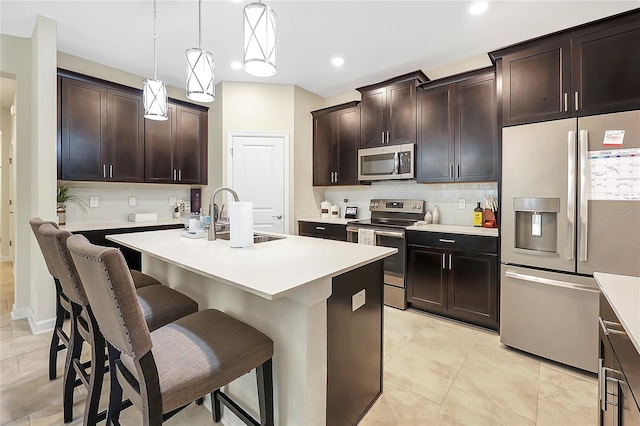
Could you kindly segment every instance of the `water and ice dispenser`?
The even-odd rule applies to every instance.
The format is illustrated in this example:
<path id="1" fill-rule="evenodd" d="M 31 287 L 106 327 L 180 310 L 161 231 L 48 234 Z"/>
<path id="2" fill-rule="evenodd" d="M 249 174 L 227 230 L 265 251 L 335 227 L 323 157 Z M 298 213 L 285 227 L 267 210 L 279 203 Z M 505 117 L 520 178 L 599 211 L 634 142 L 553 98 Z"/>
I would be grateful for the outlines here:
<path id="1" fill-rule="evenodd" d="M 513 205 L 515 216 L 515 249 L 525 251 L 529 254 L 534 254 L 552 256 L 558 256 L 557 238 L 558 230 L 558 215 L 560 211 L 560 198 L 552 198 L 514 197 L 513 201 Z"/>

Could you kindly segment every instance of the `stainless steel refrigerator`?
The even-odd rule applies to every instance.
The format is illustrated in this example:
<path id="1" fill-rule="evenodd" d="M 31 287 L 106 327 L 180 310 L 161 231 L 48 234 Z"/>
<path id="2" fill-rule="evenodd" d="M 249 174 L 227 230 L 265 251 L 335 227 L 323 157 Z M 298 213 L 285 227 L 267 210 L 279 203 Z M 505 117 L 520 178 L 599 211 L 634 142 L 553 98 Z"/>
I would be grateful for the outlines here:
<path id="1" fill-rule="evenodd" d="M 592 276 L 593 272 L 605 272 L 625 275 L 640 276 L 640 111 L 619 113 L 568 119 L 504 128 L 502 144 L 501 247 L 501 343 L 566 364 L 593 372 L 597 371 L 597 345 L 598 289 Z"/>

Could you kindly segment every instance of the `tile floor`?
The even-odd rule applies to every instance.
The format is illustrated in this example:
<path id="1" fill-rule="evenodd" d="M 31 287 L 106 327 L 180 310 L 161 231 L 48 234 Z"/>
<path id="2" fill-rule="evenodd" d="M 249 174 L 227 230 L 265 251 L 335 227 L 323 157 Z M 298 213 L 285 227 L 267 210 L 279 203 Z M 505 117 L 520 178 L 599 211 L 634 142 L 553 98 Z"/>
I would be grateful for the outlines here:
<path id="1" fill-rule="evenodd" d="M 496 333 L 411 310 L 405 312 L 385 307 L 384 393 L 359 425 L 379 425 L 595 425 L 597 421 L 597 382 L 595 377 L 502 346 Z M 26 320 L 11 321 L 10 311 L 13 301 L 14 284 L 11 263 L 3 262 L 0 267 L 0 425 L 62 425 L 61 398 L 61 379 L 48 381 L 47 362 L 50 333 L 32 335 Z M 213 424 L 209 412 L 203 407 L 192 405 L 164 424 L 170 425 L 188 425 Z M 73 426 L 82 424 L 85 390 L 76 390 Z M 133 408 L 123 411 L 122 425 L 140 425 L 142 416 Z M 64 359 L 59 357 L 58 377 L 62 374 Z"/>

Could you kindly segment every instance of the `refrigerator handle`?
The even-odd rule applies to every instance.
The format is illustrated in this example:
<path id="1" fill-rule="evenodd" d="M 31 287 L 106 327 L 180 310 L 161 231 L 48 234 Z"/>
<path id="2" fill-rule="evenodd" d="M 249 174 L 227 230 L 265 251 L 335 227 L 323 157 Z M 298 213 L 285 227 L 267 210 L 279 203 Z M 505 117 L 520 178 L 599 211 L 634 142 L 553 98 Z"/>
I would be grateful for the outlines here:
<path id="1" fill-rule="evenodd" d="M 566 256 L 568 260 L 573 260 L 575 251 L 575 225 L 576 203 L 576 136 L 575 131 L 568 131 L 568 172 L 567 203 L 567 254 Z"/>
<path id="2" fill-rule="evenodd" d="M 580 171 L 579 218 L 579 261 L 583 262 L 587 262 L 587 253 L 588 249 L 587 245 L 588 237 L 588 211 L 587 188 L 587 184 L 588 174 L 587 170 L 588 130 L 580 130 L 579 137 L 579 163 Z"/>

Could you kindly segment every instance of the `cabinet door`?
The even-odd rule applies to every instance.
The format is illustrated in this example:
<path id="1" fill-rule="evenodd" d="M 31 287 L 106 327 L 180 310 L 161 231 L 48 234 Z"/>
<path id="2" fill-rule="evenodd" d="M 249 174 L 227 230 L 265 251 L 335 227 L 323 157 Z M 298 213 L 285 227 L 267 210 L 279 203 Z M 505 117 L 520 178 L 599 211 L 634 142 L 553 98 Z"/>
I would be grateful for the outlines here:
<path id="1" fill-rule="evenodd" d="M 335 142 L 333 168 L 337 173 L 337 183 L 341 185 L 356 185 L 359 183 L 358 178 L 358 163 L 357 152 L 360 145 L 360 109 L 357 107 L 335 112 Z"/>
<path id="2" fill-rule="evenodd" d="M 106 88 L 65 78 L 61 78 L 61 145 L 60 150 L 61 178 L 65 180 L 92 181 L 103 181 L 105 177 L 105 166 L 107 131 L 107 92 Z"/>
<path id="3" fill-rule="evenodd" d="M 332 174 L 335 170 L 333 168 L 333 134 L 335 115 L 331 113 L 313 117 L 313 186 L 322 186 L 333 184 Z"/>
<path id="4" fill-rule="evenodd" d="M 407 284 L 407 302 L 418 308 L 437 313 L 446 313 L 448 302 L 446 261 L 445 252 L 441 250 L 419 247 L 409 246 Z"/>
<path id="5" fill-rule="evenodd" d="M 502 84 L 503 108 L 503 126 L 557 119 L 570 117 L 571 113 L 569 106 L 570 74 L 570 41 L 566 40 L 527 49 L 503 57 L 503 80 Z"/>
<path id="6" fill-rule="evenodd" d="M 174 145 L 177 170 L 178 170 L 178 182 L 183 183 L 196 184 L 203 183 L 203 178 L 207 172 L 202 166 L 204 160 L 206 160 L 206 143 L 208 142 L 203 140 L 203 118 L 200 111 L 180 106 L 176 106 L 176 144 Z"/>
<path id="7" fill-rule="evenodd" d="M 640 21 L 620 27 L 617 27 L 593 33 L 572 40 L 572 79 L 573 107 L 579 116 L 631 110 L 640 108 Z"/>
<path id="8" fill-rule="evenodd" d="M 108 89 L 107 94 L 108 121 L 107 132 L 107 148 L 106 167 L 108 180 L 126 182 L 144 182 L 144 111 L 142 97 L 134 94 Z"/>
<path id="9" fill-rule="evenodd" d="M 492 73 L 464 81 L 456 84 L 456 106 L 455 157 L 456 161 L 455 174 L 455 181 L 487 181 L 496 180 L 498 167 L 496 101 L 495 88 L 495 77 Z"/>
<path id="10" fill-rule="evenodd" d="M 362 93 L 362 97 L 360 106 L 361 110 L 361 147 L 366 148 L 380 146 L 386 143 L 386 125 L 385 121 L 387 98 L 387 88 L 381 88 Z"/>
<path id="11" fill-rule="evenodd" d="M 497 292 L 498 281 L 497 274 L 497 256 L 491 255 L 455 251 L 449 253 L 448 264 L 449 271 L 448 282 L 448 309 L 451 316 L 473 323 L 497 329 L 498 325 Z"/>
<path id="12" fill-rule="evenodd" d="M 417 158 L 417 182 L 453 182 L 454 148 L 454 103 L 453 84 L 444 87 L 422 91 L 418 93 L 418 135 Z"/>
<path id="13" fill-rule="evenodd" d="M 176 170 L 173 157 L 173 145 L 175 142 L 176 106 L 172 104 L 168 104 L 168 120 L 163 121 L 149 120 L 145 120 L 145 182 L 154 183 L 174 183 L 174 170 Z"/>
<path id="14" fill-rule="evenodd" d="M 416 89 L 414 81 L 409 81 L 388 86 L 387 91 L 387 105 L 386 130 L 388 131 L 387 144 L 411 144 L 416 142 Z"/>

